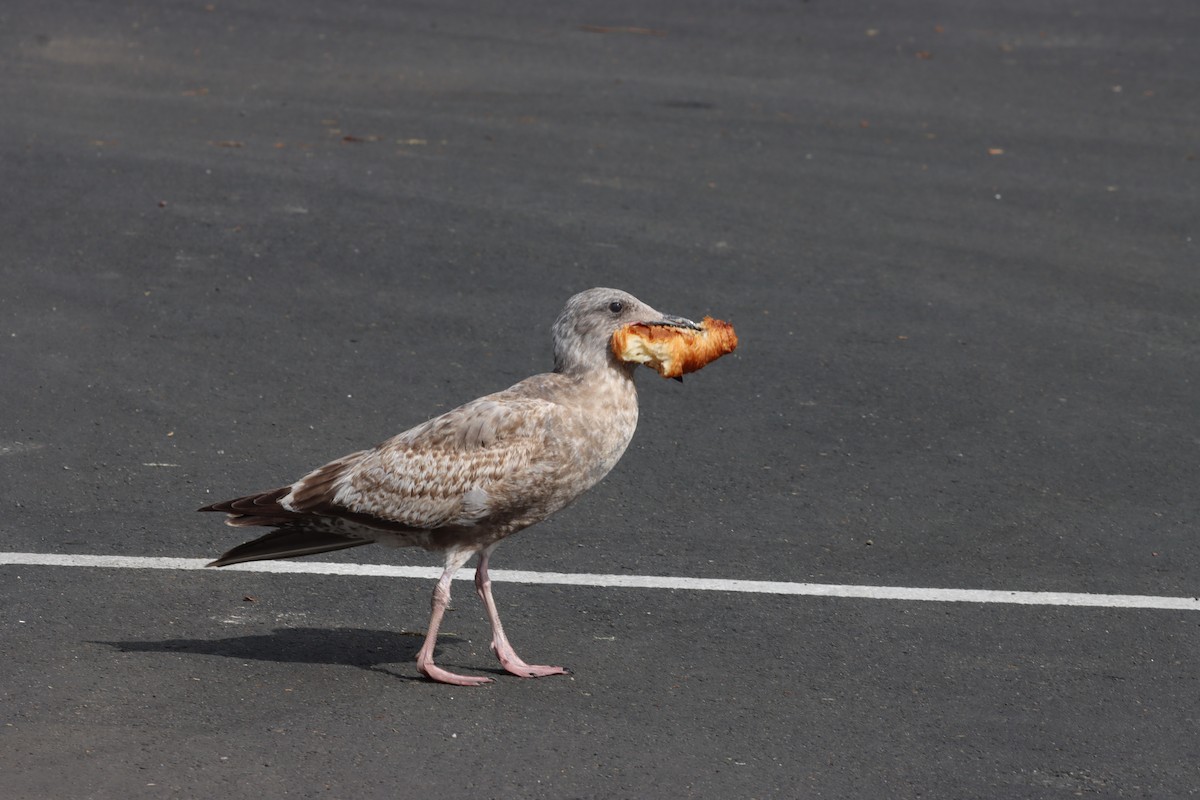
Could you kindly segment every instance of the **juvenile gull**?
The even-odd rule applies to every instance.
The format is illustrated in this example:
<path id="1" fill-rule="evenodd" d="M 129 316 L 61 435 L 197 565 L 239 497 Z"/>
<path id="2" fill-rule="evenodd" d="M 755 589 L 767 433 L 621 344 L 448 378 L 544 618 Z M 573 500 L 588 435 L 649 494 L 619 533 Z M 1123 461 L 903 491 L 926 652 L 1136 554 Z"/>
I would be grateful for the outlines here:
<path id="1" fill-rule="evenodd" d="M 493 650 L 506 671 L 526 678 L 565 673 L 562 667 L 527 664 L 517 656 L 504 633 L 491 589 L 487 566 L 491 552 L 502 539 L 540 521 L 573 501 L 607 474 L 623 454 L 636 428 L 638 409 L 633 374 L 636 364 L 618 361 L 609 346 L 613 333 L 622 325 L 639 322 L 698 328 L 691 320 L 661 314 L 624 291 L 596 287 L 571 297 L 553 326 L 554 372 L 532 376 L 505 390 L 474 400 L 398 435 L 369 450 L 357 451 L 316 469 L 288 486 L 206 506 L 200 511 L 226 512 L 226 524 L 237 527 L 264 526 L 274 530 L 226 552 L 208 566 L 309 555 L 377 542 L 394 546 L 416 546 L 443 553 L 445 568 L 434 589 L 429 627 L 417 658 L 418 669 L 432 680 L 461 685 L 490 683 L 491 678 L 454 674 L 433 663 L 438 630 L 449 601 L 453 576 L 474 554 L 480 554 L 474 583 L 491 622 Z"/>

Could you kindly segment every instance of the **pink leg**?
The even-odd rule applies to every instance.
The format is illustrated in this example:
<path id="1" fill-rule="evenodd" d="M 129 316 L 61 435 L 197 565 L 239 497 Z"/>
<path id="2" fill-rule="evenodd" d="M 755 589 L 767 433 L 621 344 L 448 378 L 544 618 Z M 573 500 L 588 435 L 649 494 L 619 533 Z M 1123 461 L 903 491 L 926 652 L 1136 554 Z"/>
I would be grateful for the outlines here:
<path id="1" fill-rule="evenodd" d="M 505 670 L 520 677 L 538 677 L 568 673 L 564 668 L 555 666 L 530 665 L 526 663 L 516 654 L 504 633 L 497 609 L 491 591 L 491 583 L 487 569 L 491 547 L 481 553 L 475 577 L 476 589 L 488 613 L 493 631 L 492 648 Z"/>
<path id="2" fill-rule="evenodd" d="M 439 627 L 445 611 L 450 601 L 450 586 L 454 574 L 467 558 L 447 558 L 447 565 L 433 591 L 431 616 L 423 645 L 416 658 L 418 670 L 433 681 L 464 686 L 474 686 L 494 682 L 491 678 L 480 676 L 467 676 L 453 673 L 436 666 L 433 659 Z"/>

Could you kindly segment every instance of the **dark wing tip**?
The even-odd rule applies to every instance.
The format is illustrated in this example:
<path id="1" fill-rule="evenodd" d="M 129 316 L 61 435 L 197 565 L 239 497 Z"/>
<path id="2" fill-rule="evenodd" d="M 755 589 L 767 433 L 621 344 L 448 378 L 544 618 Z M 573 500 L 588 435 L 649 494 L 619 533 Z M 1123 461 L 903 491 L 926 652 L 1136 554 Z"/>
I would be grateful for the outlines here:
<path id="1" fill-rule="evenodd" d="M 282 559 L 327 552 L 369 544 L 375 540 L 368 538 L 358 538 L 342 535 L 323 529 L 299 526 L 301 527 L 281 527 L 253 540 L 234 547 L 205 566 L 210 567 L 221 567 L 250 561 Z"/>

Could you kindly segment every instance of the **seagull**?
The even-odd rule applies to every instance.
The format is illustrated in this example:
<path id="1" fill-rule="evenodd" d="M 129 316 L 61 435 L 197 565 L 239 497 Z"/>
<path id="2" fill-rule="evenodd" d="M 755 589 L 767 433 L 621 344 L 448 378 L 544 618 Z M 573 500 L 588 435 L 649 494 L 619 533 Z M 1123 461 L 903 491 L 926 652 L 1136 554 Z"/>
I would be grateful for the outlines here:
<path id="1" fill-rule="evenodd" d="M 415 546 L 443 554 L 445 568 L 434 588 L 428 629 L 416 659 L 417 669 L 431 680 L 465 687 L 493 682 L 488 677 L 452 673 L 434 663 L 438 630 L 450 601 L 452 576 L 476 554 L 475 587 L 491 622 L 491 647 L 506 672 L 522 677 L 540 677 L 567 673 L 563 667 L 528 664 L 519 657 L 505 635 L 493 596 L 488 571 L 491 552 L 502 540 L 564 508 L 608 474 L 626 450 L 638 422 L 637 394 L 633 378 L 636 363 L 618 361 L 609 344 L 615 331 L 631 322 L 700 330 L 695 321 L 660 313 L 623 290 L 593 288 L 570 297 L 553 326 L 554 371 L 532 376 L 504 390 L 467 403 L 397 435 L 370 449 L 352 453 L 315 469 L 290 485 L 205 506 L 199 511 L 227 513 L 225 524 L 235 527 L 268 527 L 272 531 L 226 552 L 207 566 L 219 567 L 250 561 L 297 557 L 376 543 L 393 546 Z"/>

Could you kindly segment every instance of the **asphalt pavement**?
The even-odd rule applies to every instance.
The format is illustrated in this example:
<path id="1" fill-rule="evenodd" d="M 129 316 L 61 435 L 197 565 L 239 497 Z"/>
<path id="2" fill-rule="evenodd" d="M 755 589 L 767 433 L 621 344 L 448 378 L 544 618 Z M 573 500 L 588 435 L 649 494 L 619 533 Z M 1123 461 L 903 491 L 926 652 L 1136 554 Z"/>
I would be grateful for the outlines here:
<path id="1" fill-rule="evenodd" d="M 593 286 L 619 286 L 667 313 L 731 320 L 741 347 L 680 384 L 641 371 L 641 428 L 614 474 L 568 510 L 500 546 L 495 569 L 875 585 L 1195 597 L 1200 595 L 1200 48 L 1200 9 L 1185 0 L 1137 2 L 605 3 L 37 2 L 9 0 L 0 22 L 0 552 L 209 558 L 242 540 L 197 506 L 278 484 L 551 365 L 549 326 L 569 294 Z M 1188 611 L 950 603 L 502 584 L 495 588 L 510 638 L 528 661 L 568 665 L 573 675 L 466 689 L 424 682 L 413 667 L 432 585 L 403 578 L 0 565 L 0 794 L 7 798 L 129 797 L 930 798 L 1186 797 L 1199 793 L 1200 613 Z M 485 616 L 460 584 L 438 662 L 463 672 L 493 673 Z M 321 560 L 435 565 L 424 552 L 361 548 Z"/>

